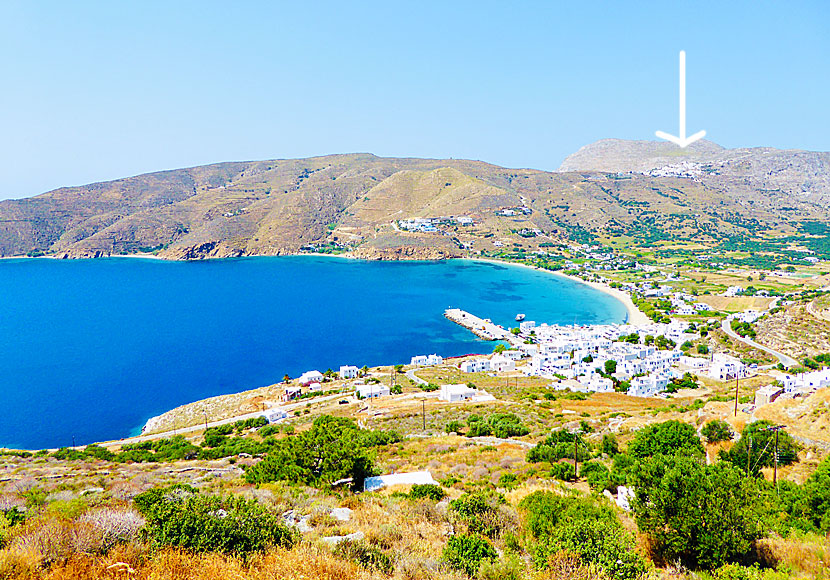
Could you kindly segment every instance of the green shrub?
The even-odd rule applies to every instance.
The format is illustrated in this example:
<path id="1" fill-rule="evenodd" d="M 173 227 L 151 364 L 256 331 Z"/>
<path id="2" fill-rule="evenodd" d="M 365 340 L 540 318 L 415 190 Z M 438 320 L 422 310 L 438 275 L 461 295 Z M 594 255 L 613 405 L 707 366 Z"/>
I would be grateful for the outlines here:
<path id="1" fill-rule="evenodd" d="M 692 425 L 674 420 L 646 426 L 637 432 L 634 438 L 628 445 L 628 453 L 635 458 L 646 458 L 658 455 L 703 456 L 705 451 L 696 430 Z"/>
<path id="2" fill-rule="evenodd" d="M 598 491 L 599 490 L 605 489 L 606 486 L 610 477 L 610 470 L 604 465 L 596 461 L 592 461 L 582 464 L 580 470 L 580 476 L 587 479 L 587 481 L 592 490 Z"/>
<path id="3" fill-rule="evenodd" d="M 410 499 L 430 499 L 435 501 L 439 501 L 447 495 L 439 485 L 431 484 L 414 484 L 411 489 L 408 495 Z"/>
<path id="4" fill-rule="evenodd" d="M 573 481 L 575 478 L 575 469 L 573 463 L 562 462 L 558 462 L 551 465 L 550 476 L 552 478 L 563 481 Z"/>
<path id="5" fill-rule="evenodd" d="M 721 419 L 715 419 L 706 423 L 702 429 L 701 433 L 709 443 L 714 443 L 731 440 L 732 436 L 732 432 L 728 423 Z"/>
<path id="6" fill-rule="evenodd" d="M 473 493 L 466 493 L 457 499 L 450 502 L 449 507 L 450 514 L 465 524 L 471 533 L 476 533 L 491 537 L 495 537 L 499 535 L 504 527 L 504 523 L 500 508 L 506 502 L 503 496 L 493 493 L 477 492 Z"/>
<path id="7" fill-rule="evenodd" d="M 487 540 L 475 535 L 460 534 L 451 536 L 443 552 L 443 559 L 453 568 L 462 571 L 471 577 L 475 577 L 482 563 L 487 560 L 494 560 L 497 556 L 497 552 Z"/>
<path id="8" fill-rule="evenodd" d="M 550 492 L 533 492 L 518 505 L 524 516 L 525 527 L 533 539 L 531 550 L 537 568 L 546 568 L 552 556 L 564 551 L 576 554 L 584 564 L 596 566 L 613 578 L 636 578 L 646 570 L 644 560 L 634 550 L 634 538 L 624 530 L 613 509 L 590 498 L 561 496 Z"/>
<path id="9" fill-rule="evenodd" d="M 157 488 L 138 495 L 134 500 L 136 508 L 147 520 L 146 530 L 151 541 L 160 546 L 174 546 L 197 552 L 220 552 L 243 556 L 275 546 L 290 547 L 296 542 L 296 534 L 285 525 L 277 514 L 263 507 L 255 501 L 233 496 L 225 497 L 202 495 L 189 486 L 179 484 L 166 488 Z"/>
<path id="10" fill-rule="evenodd" d="M 342 558 L 353 561 L 365 568 L 372 570 L 377 570 L 385 574 L 391 574 L 394 570 L 394 565 L 392 559 L 380 549 L 360 541 L 345 540 L 338 543 L 334 550 L 334 554 Z"/>
<path id="11" fill-rule="evenodd" d="M 463 423 L 457 420 L 454 420 L 447 423 L 445 427 L 445 432 L 448 433 L 453 433 L 451 432 L 459 433 L 464 426 Z"/>
<path id="12" fill-rule="evenodd" d="M 757 567 L 746 567 L 739 564 L 731 563 L 733 564 L 727 564 L 714 571 L 713 576 L 714 580 L 761 580 L 763 576 Z"/>

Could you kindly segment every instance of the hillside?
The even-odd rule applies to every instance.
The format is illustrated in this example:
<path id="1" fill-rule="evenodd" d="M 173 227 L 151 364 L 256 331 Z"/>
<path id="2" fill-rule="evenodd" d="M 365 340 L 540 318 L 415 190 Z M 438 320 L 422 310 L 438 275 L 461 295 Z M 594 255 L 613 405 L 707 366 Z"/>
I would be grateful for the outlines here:
<path id="1" fill-rule="evenodd" d="M 528 250 L 562 242 L 619 237 L 627 246 L 649 246 L 660 241 L 687 241 L 710 246 L 749 239 L 777 240 L 816 233 L 814 222 L 827 222 L 830 197 L 830 154 L 766 149 L 728 150 L 704 141 L 683 152 L 669 144 L 607 140 L 583 148 L 565 161 L 560 172 L 502 168 L 479 161 L 381 158 L 368 154 L 337 155 L 304 159 L 225 163 L 136 176 L 108 182 L 54 190 L 29 199 L 0 201 L 0 256 L 49 255 L 60 257 L 90 257 L 151 251 L 172 259 L 285 254 L 307 249 L 347 249 L 369 258 L 437 258 L 491 251 L 507 245 Z M 406 232 L 397 226 L 398 219 L 469 215 L 475 225 L 462 227 L 452 223 L 436 232 Z"/>

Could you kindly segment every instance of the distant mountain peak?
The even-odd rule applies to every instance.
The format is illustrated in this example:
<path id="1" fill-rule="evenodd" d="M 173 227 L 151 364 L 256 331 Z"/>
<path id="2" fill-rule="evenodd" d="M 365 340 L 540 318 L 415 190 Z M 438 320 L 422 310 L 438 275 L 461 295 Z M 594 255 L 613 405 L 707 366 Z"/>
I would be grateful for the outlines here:
<path id="1" fill-rule="evenodd" d="M 573 171 L 597 171 L 608 172 L 645 171 L 684 161 L 707 161 L 718 158 L 726 149 L 711 141 L 701 139 L 685 148 L 681 148 L 674 144 L 666 141 L 644 141 L 609 138 L 597 141 L 581 148 L 563 161 L 558 171 L 562 172 Z"/>

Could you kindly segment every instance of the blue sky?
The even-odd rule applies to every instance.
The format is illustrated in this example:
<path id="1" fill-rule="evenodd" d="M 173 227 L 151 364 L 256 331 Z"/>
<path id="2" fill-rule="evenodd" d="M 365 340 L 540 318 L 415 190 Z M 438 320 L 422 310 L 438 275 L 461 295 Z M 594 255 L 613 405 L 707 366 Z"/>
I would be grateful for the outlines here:
<path id="1" fill-rule="evenodd" d="M 0 199 L 36 194 L 57 187 L 112 179 L 145 172 L 230 160 L 304 157 L 331 153 L 368 152 L 388 156 L 476 158 L 504 166 L 555 170 L 566 155 L 599 138 L 654 139 L 655 129 L 677 134 L 677 51 L 687 51 L 688 133 L 706 129 L 709 139 L 728 147 L 761 146 L 830 150 L 830 1 L 777 2 L 749 1 L 469 2 L 62 2 L 0 0 Z"/>

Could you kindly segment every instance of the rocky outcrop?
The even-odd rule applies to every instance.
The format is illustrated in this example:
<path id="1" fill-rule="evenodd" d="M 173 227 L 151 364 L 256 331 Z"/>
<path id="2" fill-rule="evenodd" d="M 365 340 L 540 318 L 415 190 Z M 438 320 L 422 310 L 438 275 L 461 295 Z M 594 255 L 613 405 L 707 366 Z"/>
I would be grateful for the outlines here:
<path id="1" fill-rule="evenodd" d="M 356 258 L 371 260 L 383 260 L 387 261 L 408 260 L 437 260 L 462 257 L 461 252 L 454 252 L 439 248 L 420 247 L 412 246 L 400 246 L 402 247 L 385 248 L 363 247 L 358 248 L 351 253 Z"/>

